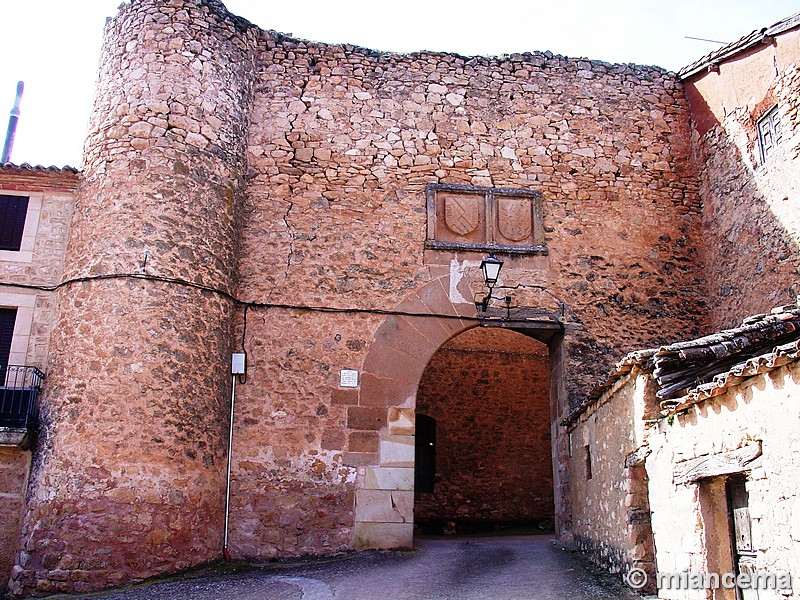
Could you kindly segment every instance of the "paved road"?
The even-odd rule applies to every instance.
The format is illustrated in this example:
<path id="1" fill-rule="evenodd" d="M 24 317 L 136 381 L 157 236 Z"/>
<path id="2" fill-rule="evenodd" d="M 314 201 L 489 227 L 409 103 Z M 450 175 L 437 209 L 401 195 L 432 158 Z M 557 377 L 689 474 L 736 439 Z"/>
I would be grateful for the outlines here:
<path id="1" fill-rule="evenodd" d="M 330 560 L 257 567 L 239 564 L 210 568 L 168 581 L 153 583 L 124 590 L 80 597 L 113 600 L 415 600 L 554 600 L 634 599 L 638 597 L 625 590 L 614 578 L 603 576 L 572 554 L 553 543 L 551 536 L 532 536 L 426 538 L 417 540 L 415 552 L 367 552 Z"/>

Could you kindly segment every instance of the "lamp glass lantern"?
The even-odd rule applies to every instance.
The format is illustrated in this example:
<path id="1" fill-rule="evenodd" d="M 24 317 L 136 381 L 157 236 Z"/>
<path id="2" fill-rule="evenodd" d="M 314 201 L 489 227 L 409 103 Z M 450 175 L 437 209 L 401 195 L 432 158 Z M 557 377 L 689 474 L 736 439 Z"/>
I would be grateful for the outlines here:
<path id="1" fill-rule="evenodd" d="M 499 275 L 499 273 L 504 263 L 493 255 L 491 252 L 488 257 L 484 258 L 481 263 L 480 268 L 482 272 L 485 283 L 489 288 L 493 288 L 497 282 Z"/>
<path id="2" fill-rule="evenodd" d="M 483 312 L 487 311 L 489 303 L 492 298 L 493 289 L 497 282 L 503 262 L 490 253 L 488 257 L 482 260 L 480 267 L 484 280 L 485 284 L 488 288 L 488 291 L 482 300 L 476 300 L 476 306 Z"/>

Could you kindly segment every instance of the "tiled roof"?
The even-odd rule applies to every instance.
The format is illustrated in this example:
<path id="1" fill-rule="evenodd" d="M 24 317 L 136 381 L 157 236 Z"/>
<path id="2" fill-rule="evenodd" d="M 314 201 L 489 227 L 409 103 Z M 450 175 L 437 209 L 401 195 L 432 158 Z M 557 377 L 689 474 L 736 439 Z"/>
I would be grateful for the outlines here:
<path id="1" fill-rule="evenodd" d="M 45 172 L 67 174 L 76 174 L 80 172 L 78 169 L 70 166 L 57 167 L 53 166 L 31 165 L 27 163 L 18 164 L 10 163 L 11 162 L 0 164 L 0 170 L 8 170 L 20 172 Z"/>
<path id="2" fill-rule="evenodd" d="M 677 75 L 682 80 L 706 69 L 710 66 L 724 61 L 746 50 L 763 43 L 770 43 L 772 37 L 800 26 L 800 11 L 770 26 L 756 30 L 736 41 L 728 44 L 680 70 Z"/>
<path id="3" fill-rule="evenodd" d="M 636 368 L 651 373 L 659 388 L 656 396 L 661 399 L 662 414 L 679 411 L 693 404 L 723 393 L 729 388 L 750 377 L 764 373 L 800 359 L 800 306 L 790 305 L 774 309 L 770 314 L 749 317 L 738 327 L 688 341 L 655 348 L 631 352 L 614 366 L 605 381 L 592 390 L 585 401 L 561 423 L 566 426 L 573 424 L 623 378 Z"/>
<path id="4" fill-rule="evenodd" d="M 776 347 L 800 340 L 800 309 L 795 305 L 776 309 L 768 315 L 759 315 L 746 319 L 741 326 L 690 341 L 678 343 L 660 348 L 650 358 L 652 373 L 659 386 L 657 397 L 662 400 L 672 400 L 686 395 L 715 378 L 741 366 L 745 361 L 772 353 Z"/>
<path id="5" fill-rule="evenodd" d="M 678 400 L 666 400 L 661 403 L 662 408 L 667 412 L 678 412 L 694 404 L 723 393 L 730 387 L 734 386 L 751 377 L 765 373 L 800 359 L 800 339 L 785 344 L 774 348 L 771 352 L 748 359 L 715 376 L 710 382 L 699 385 L 691 390 Z"/>

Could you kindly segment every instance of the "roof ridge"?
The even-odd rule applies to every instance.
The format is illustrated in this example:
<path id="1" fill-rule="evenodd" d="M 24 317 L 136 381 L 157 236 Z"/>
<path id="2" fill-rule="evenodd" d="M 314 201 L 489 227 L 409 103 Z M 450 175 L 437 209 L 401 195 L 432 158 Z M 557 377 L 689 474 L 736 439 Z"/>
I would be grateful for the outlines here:
<path id="1" fill-rule="evenodd" d="M 771 41 L 771 37 L 800 26 L 800 10 L 769 26 L 754 30 L 739 39 L 705 55 L 696 61 L 679 70 L 677 74 L 678 78 L 683 80 L 701 71 L 705 68 L 723 61 L 758 44 L 765 43 Z"/>

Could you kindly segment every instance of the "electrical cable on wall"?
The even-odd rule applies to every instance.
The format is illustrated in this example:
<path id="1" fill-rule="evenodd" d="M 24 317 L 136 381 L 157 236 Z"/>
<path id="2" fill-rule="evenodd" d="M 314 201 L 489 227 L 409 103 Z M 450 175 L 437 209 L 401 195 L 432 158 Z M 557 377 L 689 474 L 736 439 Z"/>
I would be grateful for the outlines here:
<path id="1" fill-rule="evenodd" d="M 246 364 L 248 357 L 246 347 L 247 321 L 248 311 L 252 308 L 295 310 L 324 313 L 355 314 L 451 319 L 478 323 L 486 321 L 486 318 L 434 313 L 423 313 L 394 310 L 320 306 L 295 305 L 278 303 L 264 303 L 241 300 L 229 292 L 221 289 L 176 278 L 145 274 L 147 256 L 146 252 L 141 268 L 142 273 L 121 273 L 79 277 L 68 279 L 56 285 L 47 286 L 41 285 L 0 282 L 0 287 L 12 287 L 42 291 L 56 291 L 63 287 L 78 283 L 114 280 L 134 280 L 151 281 L 180 286 L 216 294 L 238 305 L 243 307 L 241 343 L 241 349 Z M 246 369 L 239 373 L 233 373 L 232 395 L 234 393 L 236 380 L 245 385 L 247 381 Z M 503 318 L 503 322 L 508 324 L 519 323 L 531 323 L 528 319 Z M 542 312 L 546 320 L 561 324 L 561 322 L 551 314 Z M 563 304 L 561 310 L 563 319 L 564 312 Z M 226 519 L 228 509 L 226 505 Z"/>
<path id="2" fill-rule="evenodd" d="M 241 300 L 229 292 L 221 289 L 176 278 L 133 273 L 120 273 L 79 277 L 68 279 L 58 284 L 49 286 L 30 284 L 0 282 L 0 287 L 12 287 L 44 291 L 56 291 L 63 287 L 77 283 L 112 280 L 144 280 L 172 284 L 217 294 L 247 309 L 254 308 L 297 310 L 325 313 L 356 314 L 449 319 L 480 323 L 486 321 L 486 318 L 437 313 L 426 313 L 385 309 L 304 305 L 299 305 L 280 303 L 266 303 Z M 504 323 L 530 323 L 530 319 L 503 318 Z M 549 314 L 543 311 L 542 316 L 554 322 L 560 322 Z M 242 345 L 244 350 L 244 336 L 246 328 L 246 314 L 243 328 Z"/>

